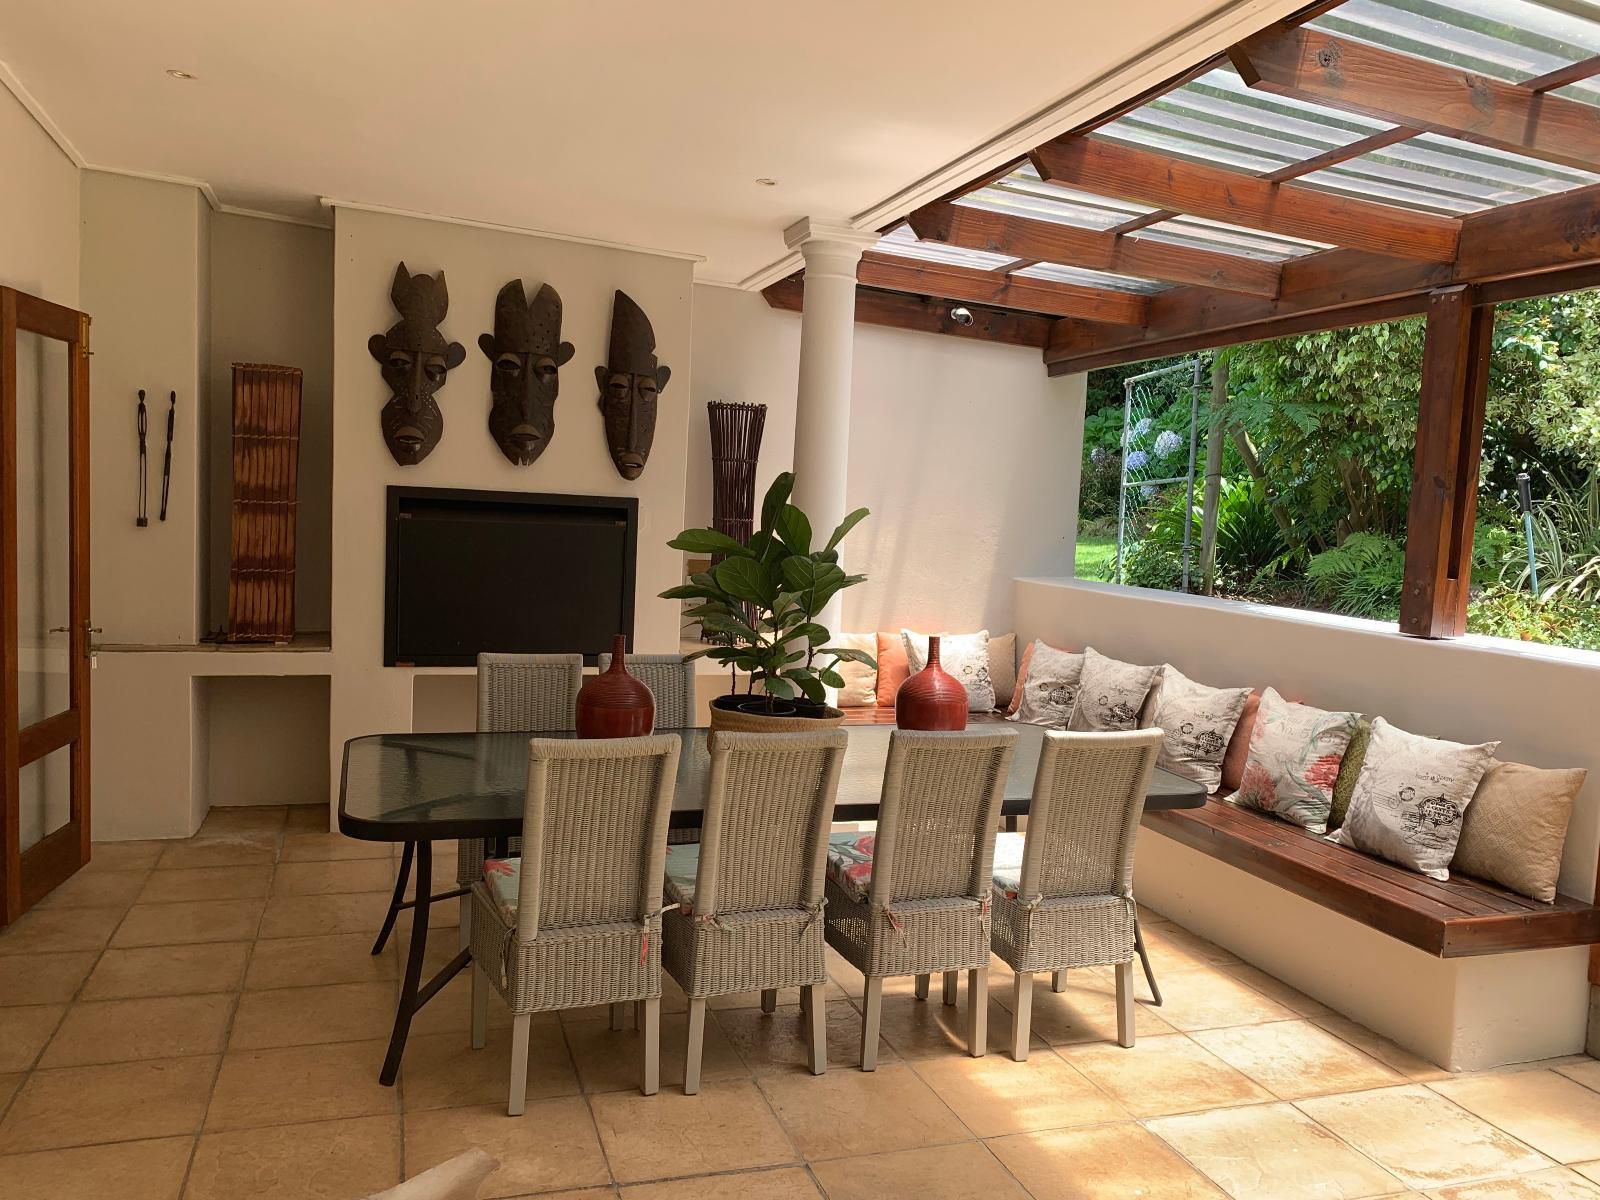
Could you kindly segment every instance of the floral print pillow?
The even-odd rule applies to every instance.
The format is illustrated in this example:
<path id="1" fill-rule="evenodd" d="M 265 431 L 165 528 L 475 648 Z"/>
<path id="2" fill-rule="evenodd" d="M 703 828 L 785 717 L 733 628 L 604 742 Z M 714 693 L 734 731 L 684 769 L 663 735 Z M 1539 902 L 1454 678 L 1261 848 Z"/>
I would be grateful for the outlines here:
<path id="1" fill-rule="evenodd" d="M 1067 728 L 1076 702 L 1085 658 L 1083 654 L 1060 650 L 1042 641 L 1034 641 L 1028 655 L 1026 669 L 1018 688 L 1018 704 L 1008 720 L 1039 725 L 1063 730 Z"/>
<path id="2" fill-rule="evenodd" d="M 1136 729 L 1152 689 L 1159 686 L 1162 666 L 1141 666 L 1106 657 L 1091 647 L 1086 649 L 1078 696 L 1069 725 L 1073 731 L 1122 731 Z"/>
<path id="3" fill-rule="evenodd" d="M 1234 802 L 1279 816 L 1314 833 L 1325 834 L 1332 803 L 1333 790 L 1344 755 L 1359 720 L 1358 713 L 1332 712 L 1286 701 L 1270 686 L 1262 695 L 1252 735 L 1248 759 Z"/>
<path id="4" fill-rule="evenodd" d="M 865 903 L 870 892 L 875 846 L 875 832 L 843 832 L 830 834 L 827 852 L 826 871 L 828 877 L 850 897 L 859 903 Z"/>
<path id="5" fill-rule="evenodd" d="M 1221 784 L 1223 758 L 1251 693 L 1249 688 L 1218 689 L 1194 682 L 1168 663 L 1164 669 L 1155 722 L 1165 734 L 1157 765 L 1175 774 L 1202 784 L 1208 793 L 1217 791 Z"/>

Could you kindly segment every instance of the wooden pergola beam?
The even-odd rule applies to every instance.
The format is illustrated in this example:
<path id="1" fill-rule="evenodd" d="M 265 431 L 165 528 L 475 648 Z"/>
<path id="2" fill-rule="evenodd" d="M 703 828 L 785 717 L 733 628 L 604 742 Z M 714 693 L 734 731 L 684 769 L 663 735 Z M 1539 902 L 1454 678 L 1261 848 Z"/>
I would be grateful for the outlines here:
<path id="1" fill-rule="evenodd" d="M 1416 129 L 1443 134 L 1587 170 L 1600 165 L 1600 111 L 1589 105 L 1448 67 L 1420 58 L 1303 27 L 1270 29 L 1233 46 L 1228 53 L 1245 84 L 1270 93 L 1326 104 Z"/>
<path id="2" fill-rule="evenodd" d="M 1089 192 L 1241 226 L 1344 247 L 1445 263 L 1455 259 L 1460 221 L 1368 201 L 1335 196 L 1306 187 L 1280 183 L 1217 166 L 1187 161 L 1097 138 L 1066 136 L 1039 146 L 1030 156 L 1041 177 Z"/>
<path id="3" fill-rule="evenodd" d="M 868 286 L 1056 316 L 1069 316 L 1110 324 L 1141 325 L 1148 312 L 1148 297 L 1137 294 L 1056 282 L 995 275 L 991 272 L 926 262 L 876 251 L 867 251 L 858 268 L 858 282 Z"/>
<path id="4" fill-rule="evenodd" d="M 928 333 L 935 333 L 1010 345 L 1043 348 L 1049 334 L 1052 318 L 967 304 L 974 319 L 970 325 L 961 324 L 950 316 L 952 305 L 947 302 L 858 286 L 855 316 L 856 322 Z M 797 276 L 781 280 L 763 289 L 761 293 L 772 308 L 795 312 L 803 311 L 803 281 Z"/>
<path id="5" fill-rule="evenodd" d="M 938 201 L 912 212 L 906 220 L 921 240 L 1064 265 L 1266 297 L 1277 295 L 1280 269 L 1277 263 L 1133 238 L 1124 238 L 1113 233 Z"/>

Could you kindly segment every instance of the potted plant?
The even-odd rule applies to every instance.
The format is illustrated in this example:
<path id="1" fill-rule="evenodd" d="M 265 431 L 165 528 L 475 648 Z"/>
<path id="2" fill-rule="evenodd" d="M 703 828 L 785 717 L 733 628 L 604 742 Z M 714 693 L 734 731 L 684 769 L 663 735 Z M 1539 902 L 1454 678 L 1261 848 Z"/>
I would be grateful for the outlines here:
<path id="1" fill-rule="evenodd" d="M 817 722 L 840 723 L 844 714 L 826 704 L 826 688 L 845 686 L 836 666 L 846 660 L 876 667 L 873 657 L 862 651 L 827 645 L 832 634 L 816 620 L 823 607 L 839 592 L 864 581 L 865 575 L 847 575 L 839 565 L 838 544 L 869 512 L 864 507 L 849 514 L 821 547 L 813 549 L 810 520 L 789 499 L 795 482 L 792 472 L 778 476 L 763 500 L 760 527 L 746 544 L 710 528 L 687 529 L 668 544 L 676 550 L 721 557 L 709 571 L 693 575 L 688 583 L 660 593 L 663 598 L 699 600 L 684 616 L 724 642 L 689 655 L 687 660 L 707 656 L 733 672 L 732 691 L 712 701 L 712 728 L 773 731 L 817 728 Z M 739 672 L 746 673 L 746 690 L 739 692 Z"/>

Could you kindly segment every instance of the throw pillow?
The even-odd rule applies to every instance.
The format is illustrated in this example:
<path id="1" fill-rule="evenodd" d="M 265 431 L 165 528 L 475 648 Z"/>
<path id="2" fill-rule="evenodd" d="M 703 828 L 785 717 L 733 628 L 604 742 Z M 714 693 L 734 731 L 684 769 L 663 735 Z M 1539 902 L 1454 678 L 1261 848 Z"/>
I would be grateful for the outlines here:
<path id="1" fill-rule="evenodd" d="M 1014 697 L 1017 678 L 1016 653 L 1016 634 L 1010 633 L 998 636 L 991 636 L 988 643 L 990 675 L 995 695 L 995 706 L 1001 709 L 1009 709 Z"/>
<path id="2" fill-rule="evenodd" d="M 1463 815 L 1489 765 L 1498 742 L 1467 745 L 1406 733 L 1377 716 L 1373 721 L 1366 758 L 1356 784 L 1344 824 L 1330 839 L 1341 845 L 1366 852 L 1444 882 L 1460 836 Z"/>
<path id="3" fill-rule="evenodd" d="M 987 629 L 973 634 L 941 634 L 941 666 L 948 673 L 960 681 L 967 691 L 969 712 L 990 712 L 995 706 L 995 696 L 989 668 L 989 637 Z M 902 637 L 911 675 L 920 672 L 926 665 L 929 635 L 902 629 Z"/>
<path id="4" fill-rule="evenodd" d="M 1261 696 L 1252 734 L 1248 758 L 1234 803 L 1271 813 L 1318 834 L 1325 833 L 1332 802 L 1332 790 L 1345 752 L 1359 718 L 1352 712 L 1332 712 L 1286 701 L 1270 686 Z"/>
<path id="5" fill-rule="evenodd" d="M 878 673 L 876 668 L 858 662 L 840 661 L 835 669 L 845 682 L 845 687 L 838 689 L 834 704 L 841 708 L 868 707 L 876 704 L 877 682 Z M 858 650 L 876 657 L 877 639 L 874 633 L 860 634 L 843 634 L 832 643 L 842 648 Z"/>
<path id="6" fill-rule="evenodd" d="M 1086 649 L 1077 702 L 1069 722 L 1069 729 L 1084 731 L 1107 731 L 1130 730 L 1139 727 L 1141 714 L 1162 670 L 1161 666 L 1140 666 L 1103 656 L 1091 647 Z"/>
<path id="7" fill-rule="evenodd" d="M 1588 773 L 1582 769 L 1544 769 L 1492 759 L 1465 814 L 1451 869 L 1496 883 L 1541 902 L 1553 902 L 1569 820 Z"/>
<path id="8" fill-rule="evenodd" d="M 1364 717 L 1359 721 L 1348 745 L 1335 782 L 1327 827 L 1330 832 L 1336 830 L 1343 824 L 1355 786 L 1365 759 L 1371 732 L 1370 721 Z"/>
<path id="9" fill-rule="evenodd" d="M 1220 785 L 1224 753 L 1251 693 L 1249 688 L 1216 689 L 1190 680 L 1169 663 L 1164 667 L 1154 723 L 1166 731 L 1157 764 L 1175 774 L 1202 784 L 1209 793 Z"/>
<path id="10" fill-rule="evenodd" d="M 1030 664 L 1035 646 L 1047 645 L 1039 640 L 1034 640 L 1024 649 L 1018 667 L 1016 684 L 1011 701 L 1006 710 L 1007 717 L 1016 713 L 1021 706 L 1023 691 L 1030 668 Z M 1066 648 L 1050 647 L 1063 652 L 1070 652 Z"/>
<path id="11" fill-rule="evenodd" d="M 875 636 L 876 644 L 875 657 L 878 663 L 877 690 L 877 705 L 892 708 L 900 685 L 908 678 L 910 670 L 902 637 L 897 633 L 879 631 Z"/>
<path id="12" fill-rule="evenodd" d="M 1223 760 L 1219 794 L 1237 793 L 1248 758 L 1249 746 L 1257 715 L 1262 692 L 1259 688 L 1251 691 L 1229 744 Z"/>
<path id="13" fill-rule="evenodd" d="M 1085 656 L 1058 649 L 1040 641 L 1034 641 L 1025 653 L 1025 673 L 1018 683 L 1016 703 L 1008 720 L 1062 729 L 1067 729 L 1078 693 Z"/>

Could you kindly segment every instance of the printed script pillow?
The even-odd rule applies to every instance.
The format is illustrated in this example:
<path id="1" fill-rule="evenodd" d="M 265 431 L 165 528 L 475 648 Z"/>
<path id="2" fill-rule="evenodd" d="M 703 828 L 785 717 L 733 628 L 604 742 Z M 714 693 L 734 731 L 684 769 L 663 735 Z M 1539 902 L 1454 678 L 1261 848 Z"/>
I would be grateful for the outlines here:
<path id="1" fill-rule="evenodd" d="M 1025 654 L 1025 673 L 1018 683 L 1016 710 L 1009 715 L 1009 720 L 1061 729 L 1067 729 L 1078 693 L 1085 658 L 1083 654 L 1061 650 L 1036 640 Z"/>
<path id="2" fill-rule="evenodd" d="M 1554 900 L 1569 819 L 1588 773 L 1582 769 L 1544 769 L 1492 759 L 1467 809 L 1452 864 L 1455 871 L 1496 883 L 1546 904 Z"/>
<path id="3" fill-rule="evenodd" d="M 960 681 L 968 692 L 968 712 L 989 712 L 995 707 L 995 695 L 989 668 L 989 636 L 986 629 L 973 634 L 941 634 L 941 667 Z M 929 635 L 902 629 L 902 637 L 911 675 L 920 672 L 926 665 Z"/>
<path id="4" fill-rule="evenodd" d="M 1465 811 L 1489 765 L 1498 742 L 1467 745 L 1407 733 L 1376 716 L 1364 762 L 1343 826 L 1329 838 L 1341 845 L 1367 852 L 1440 881 L 1449 879 L 1448 868 L 1455 853 Z"/>
<path id="5" fill-rule="evenodd" d="M 1139 727 L 1141 716 L 1153 687 L 1157 686 L 1163 667 L 1134 665 L 1103 656 L 1091 647 L 1086 649 L 1078 697 L 1069 725 L 1070 729 L 1082 731 L 1106 731 L 1129 730 Z"/>
<path id="6" fill-rule="evenodd" d="M 1157 764 L 1175 774 L 1202 784 L 1209 793 L 1220 786 L 1224 754 L 1251 693 L 1249 688 L 1216 689 L 1190 680 L 1171 665 L 1164 666 L 1154 723 L 1166 732 Z"/>
<path id="7" fill-rule="evenodd" d="M 859 662 L 840 661 L 835 669 L 845 681 L 845 686 L 839 689 L 834 704 L 842 708 L 869 707 L 876 704 L 877 682 L 878 673 L 876 668 Z M 876 657 L 877 638 L 875 633 L 847 634 L 838 637 L 833 644 L 842 648 L 859 650 Z"/>
<path id="8" fill-rule="evenodd" d="M 1014 699 L 1017 677 L 1016 652 L 1016 634 L 1010 633 L 990 637 L 988 644 L 990 674 L 997 708 L 1008 709 Z"/>
<path id="9" fill-rule="evenodd" d="M 878 667 L 877 686 L 877 705 L 892 708 L 899 688 L 909 675 L 909 666 L 903 640 L 900 634 L 880 631 L 875 636 Z"/>
<path id="10" fill-rule="evenodd" d="M 1342 759 L 1359 719 L 1356 713 L 1326 711 L 1306 705 L 1290 703 L 1269 686 L 1261 697 L 1251 737 L 1249 755 L 1234 803 L 1274 814 L 1318 834 L 1325 832 L 1332 801 L 1332 793 Z"/>

